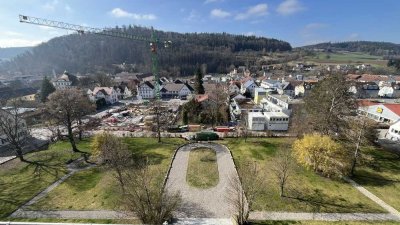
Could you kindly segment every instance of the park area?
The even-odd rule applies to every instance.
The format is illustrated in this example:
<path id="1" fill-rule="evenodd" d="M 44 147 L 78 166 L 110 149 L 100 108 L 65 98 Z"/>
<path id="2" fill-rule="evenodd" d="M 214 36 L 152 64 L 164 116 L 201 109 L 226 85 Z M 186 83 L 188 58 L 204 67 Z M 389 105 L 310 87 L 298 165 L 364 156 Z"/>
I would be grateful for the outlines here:
<path id="1" fill-rule="evenodd" d="M 58 142 L 49 146 L 49 150 L 28 154 L 27 158 L 33 160 L 40 160 L 52 166 L 51 174 L 45 171 L 41 171 L 40 176 L 35 176 L 33 166 L 14 160 L 8 164 L 1 165 L 0 177 L 0 219 L 5 218 L 44 189 L 67 173 L 66 164 L 69 160 L 80 158 L 82 154 L 72 153 L 69 142 Z M 30 210 L 101 210 L 106 209 L 113 210 L 118 209 L 118 186 L 111 171 L 99 167 L 94 167 L 89 169 L 80 171 L 71 176 L 48 194 L 48 195 L 29 207 Z M 150 162 L 150 167 L 152 170 L 159 171 L 166 173 L 174 150 L 186 141 L 179 139 L 163 139 L 163 143 L 158 143 L 156 138 L 126 138 L 124 140 L 130 150 L 135 154 L 139 154 L 148 158 Z M 90 140 L 83 140 L 78 143 L 78 147 L 81 151 L 90 152 Z"/>
<path id="2" fill-rule="evenodd" d="M 226 139 L 220 142 L 230 148 L 236 163 L 240 170 L 240 164 L 247 163 L 255 164 L 264 181 L 260 198 L 257 199 L 252 209 L 256 211 L 308 212 L 341 213 L 363 212 L 364 213 L 380 213 L 385 212 L 385 210 L 365 196 L 344 180 L 325 178 L 296 164 L 288 179 L 285 197 L 280 197 L 278 184 L 271 169 L 279 151 L 281 146 L 287 146 L 287 143 L 291 143 L 295 139 L 271 138 L 250 138 L 246 141 L 243 139 Z M 399 209 L 400 191 L 400 167 L 399 160 L 395 154 L 385 152 L 381 150 L 375 150 L 369 149 L 366 153 L 374 158 L 375 169 L 370 169 L 366 167 L 360 167 L 354 179 L 367 187 L 367 189 L 397 209 Z"/>
<path id="3" fill-rule="evenodd" d="M 252 211 L 323 213 L 388 213 L 383 208 L 365 196 L 350 184 L 340 179 L 325 178 L 294 163 L 294 167 L 288 179 L 284 197 L 279 197 L 279 187 L 276 179 L 271 169 L 283 147 L 290 147 L 294 139 L 290 138 L 248 138 L 247 140 L 239 138 L 228 138 L 216 142 L 227 146 L 231 150 L 234 161 L 240 171 L 242 163 L 254 165 L 264 182 L 260 188 L 261 193 L 254 203 Z M 43 168 L 13 160 L 0 166 L 0 220 L 14 220 L 56 222 L 79 222 L 120 223 L 125 221 L 111 220 L 96 220 L 30 219 L 15 219 L 8 216 L 54 182 L 68 173 L 68 165 L 71 161 L 82 157 L 81 153 L 73 153 L 69 143 L 61 141 L 51 145 L 48 150 L 27 154 L 26 158 L 33 161 L 39 161 L 48 166 Z M 26 208 L 30 210 L 114 210 L 119 211 L 123 210 L 119 205 L 119 187 L 112 171 L 99 166 L 94 166 L 76 172 L 42 198 Z M 359 166 L 353 179 L 368 190 L 396 209 L 400 211 L 400 160 L 398 155 L 374 148 L 363 149 L 363 153 L 373 160 L 367 164 Z M 166 175 L 175 149 L 187 141 L 173 138 L 163 139 L 163 143 L 158 143 L 156 138 L 123 138 L 129 149 L 135 155 L 145 156 L 150 161 L 150 169 Z M 219 181 L 218 167 L 216 153 L 212 149 L 204 148 L 197 148 L 190 151 L 186 180 L 188 184 L 197 188 L 204 189 L 215 187 Z M 254 222 L 258 225 L 277 224 L 326 224 L 348 225 L 369 224 L 369 222 L 278 221 L 277 221 Z M 78 141 L 78 148 L 84 152 L 91 152 L 90 139 Z M 373 224 L 391 225 L 396 222 L 384 221 Z"/>

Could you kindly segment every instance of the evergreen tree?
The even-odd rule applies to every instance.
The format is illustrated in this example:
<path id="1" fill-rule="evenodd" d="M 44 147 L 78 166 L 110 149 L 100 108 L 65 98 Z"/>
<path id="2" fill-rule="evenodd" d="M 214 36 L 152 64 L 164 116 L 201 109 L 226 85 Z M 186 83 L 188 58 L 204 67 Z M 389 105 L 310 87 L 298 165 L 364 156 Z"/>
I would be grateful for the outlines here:
<path id="1" fill-rule="evenodd" d="M 41 88 L 40 97 L 41 102 L 45 102 L 46 101 L 48 96 L 56 90 L 52 83 L 50 81 L 47 77 L 44 77 Z"/>
<path id="2" fill-rule="evenodd" d="M 203 75 L 199 67 L 196 72 L 196 78 L 194 87 L 196 95 L 197 94 L 205 94 L 205 92 L 203 84 Z"/>

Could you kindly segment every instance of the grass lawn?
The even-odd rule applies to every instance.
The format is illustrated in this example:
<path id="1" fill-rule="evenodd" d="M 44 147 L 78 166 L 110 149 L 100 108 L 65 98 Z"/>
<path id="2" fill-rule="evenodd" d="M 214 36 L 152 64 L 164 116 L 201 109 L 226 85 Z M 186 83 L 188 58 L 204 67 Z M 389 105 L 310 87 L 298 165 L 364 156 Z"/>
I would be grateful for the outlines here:
<path id="1" fill-rule="evenodd" d="M 187 174 L 186 180 L 191 186 L 199 188 L 209 188 L 217 185 L 219 181 L 219 177 L 217 161 L 216 153 L 214 150 L 207 148 L 198 148 L 192 150 L 189 154 L 189 158 Z"/>
<path id="2" fill-rule="evenodd" d="M 79 172 L 70 177 L 63 183 L 52 191 L 44 198 L 30 207 L 33 209 L 74 210 L 83 210 L 106 209 L 112 210 L 119 209 L 118 205 L 118 184 L 115 179 L 112 171 L 101 169 L 103 168 L 93 168 L 88 170 Z M 179 139 L 163 139 L 163 143 L 158 143 L 156 138 L 124 138 L 125 141 L 132 152 L 148 157 L 152 169 L 166 173 L 174 150 L 186 141 Z"/>
<path id="3" fill-rule="evenodd" d="M 367 166 L 363 166 L 356 169 L 356 173 L 354 179 L 358 183 L 363 186 L 391 206 L 400 211 L 400 157 L 392 153 L 381 150 L 371 148 L 366 150 L 363 152 L 373 156 L 374 160 L 372 165 Z"/>
<path id="4" fill-rule="evenodd" d="M 256 163 L 257 167 L 265 181 L 262 193 L 253 206 L 253 210 L 279 211 L 302 212 L 384 212 L 384 210 L 359 192 L 349 184 L 343 181 L 328 179 L 320 176 L 297 165 L 289 177 L 285 195 L 288 196 L 283 198 L 279 197 L 278 185 L 271 170 L 271 166 L 278 150 L 278 146 L 287 143 L 291 143 L 294 139 L 282 138 L 249 138 L 246 143 L 243 139 L 226 139 L 220 143 L 227 145 L 231 150 L 236 163 L 240 165 L 246 162 Z"/>
<path id="5" fill-rule="evenodd" d="M 340 52 L 332 53 L 329 54 L 330 58 L 326 58 L 327 53 L 324 53 L 320 52 L 315 54 L 317 55 L 313 57 L 306 57 L 306 60 L 311 61 L 313 61 L 317 63 L 335 63 L 341 64 L 339 63 L 346 64 L 363 63 L 381 66 L 385 66 L 385 68 L 387 64 L 387 60 L 383 60 L 382 56 L 375 56 L 364 53 L 356 52 L 348 52 L 344 53 Z"/>
<path id="6" fill-rule="evenodd" d="M 399 222 L 391 221 L 264 221 L 262 222 L 254 222 L 250 224 L 253 225 L 369 225 L 367 224 L 376 225 L 396 225 L 400 224 Z"/>
<path id="7" fill-rule="evenodd" d="M 52 165 L 45 171 L 41 169 L 40 174 L 35 173 L 35 166 L 25 163 L 23 163 L 16 159 L 0 166 L 0 219 L 7 216 L 19 207 L 66 173 L 66 162 L 70 160 L 79 158 L 81 154 L 72 152 L 69 142 L 59 142 L 49 146 L 49 149 L 43 151 L 31 153 L 25 155 L 26 159 L 33 161 L 39 161 L 48 165 Z M 78 148 L 83 151 L 88 150 L 88 141 L 82 141 L 78 143 Z"/>

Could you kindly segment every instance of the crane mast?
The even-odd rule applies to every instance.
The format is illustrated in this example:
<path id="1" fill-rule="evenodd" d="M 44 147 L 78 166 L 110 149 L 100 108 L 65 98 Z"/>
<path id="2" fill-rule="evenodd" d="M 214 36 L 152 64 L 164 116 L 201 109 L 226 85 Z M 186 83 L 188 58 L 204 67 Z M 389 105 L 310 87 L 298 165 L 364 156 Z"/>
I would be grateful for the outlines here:
<path id="1" fill-rule="evenodd" d="M 143 41 L 148 43 L 150 47 L 151 53 L 152 68 L 152 72 L 155 78 L 155 91 L 156 99 L 159 100 L 160 98 L 160 91 L 158 71 L 158 59 L 157 46 L 162 43 L 158 39 L 153 28 L 151 28 L 151 37 L 149 38 L 130 34 L 123 32 L 114 31 L 110 29 L 95 28 L 56 21 L 40 18 L 23 15 L 19 15 L 19 19 L 21 23 L 25 23 L 56 28 L 75 31 L 82 35 L 87 33 L 127 39 L 138 41 Z M 165 48 L 167 48 L 173 43 L 170 41 L 164 41 L 163 43 Z"/>

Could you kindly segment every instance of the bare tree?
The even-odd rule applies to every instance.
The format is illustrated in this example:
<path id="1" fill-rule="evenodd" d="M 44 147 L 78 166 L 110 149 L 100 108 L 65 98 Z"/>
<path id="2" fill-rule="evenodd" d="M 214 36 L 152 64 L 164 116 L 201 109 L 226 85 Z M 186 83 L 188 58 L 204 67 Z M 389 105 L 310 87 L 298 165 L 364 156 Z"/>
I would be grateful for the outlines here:
<path id="1" fill-rule="evenodd" d="M 281 197 L 285 196 L 284 193 L 284 189 L 288 179 L 292 171 L 292 165 L 293 165 L 290 148 L 288 145 L 283 145 L 279 150 L 277 156 L 273 162 L 272 167 L 271 169 L 273 173 L 279 184 L 280 196 Z"/>
<path id="2" fill-rule="evenodd" d="M 161 132 L 166 129 L 169 125 L 172 125 L 172 118 L 168 115 L 170 115 L 167 109 L 166 108 L 156 104 L 161 104 L 159 103 L 161 102 L 156 102 L 154 108 L 153 106 L 153 111 L 155 115 L 155 122 L 156 124 L 155 129 L 157 134 L 158 142 L 161 142 Z"/>
<path id="3" fill-rule="evenodd" d="M 93 140 L 91 145 L 93 154 L 97 161 L 105 166 L 109 169 L 114 171 L 117 179 L 120 185 L 122 192 L 125 193 L 125 189 L 124 174 L 126 170 L 132 167 L 132 153 L 128 149 L 127 145 L 123 142 L 122 138 L 116 136 L 109 133 L 102 133 L 96 135 Z"/>
<path id="4" fill-rule="evenodd" d="M 247 142 L 247 139 L 249 135 L 248 121 L 248 117 L 247 113 L 244 113 L 241 115 L 241 119 L 239 123 L 239 129 L 241 133 L 241 136 L 244 137 L 245 142 Z"/>
<path id="5" fill-rule="evenodd" d="M 354 176 L 355 171 L 357 164 L 360 160 L 361 156 L 361 146 L 367 146 L 372 145 L 377 138 L 377 132 L 375 128 L 374 124 L 371 120 L 366 117 L 361 116 L 357 118 L 349 118 L 350 129 L 347 130 L 346 135 L 345 145 L 349 146 L 349 149 L 355 149 L 352 152 L 352 157 L 349 175 Z"/>
<path id="6" fill-rule="evenodd" d="M 238 170 L 239 176 L 235 173 L 231 175 L 229 181 L 230 185 L 227 194 L 227 199 L 231 207 L 234 212 L 236 222 L 241 225 L 248 223 L 249 214 L 255 201 L 259 196 L 261 192 L 263 185 L 263 181 L 260 175 L 260 172 L 257 168 L 256 162 L 252 163 L 248 162 L 245 162 L 239 166 Z"/>
<path id="7" fill-rule="evenodd" d="M 45 110 L 49 120 L 53 120 L 59 125 L 64 126 L 67 130 L 67 137 L 71 144 L 73 152 L 80 152 L 76 145 L 74 134 L 74 130 L 75 126 L 78 126 L 79 120 L 81 120 L 83 116 L 93 111 L 94 111 L 95 107 L 89 100 L 80 90 L 72 89 L 68 89 L 64 90 L 58 90 L 50 95 L 45 105 Z"/>
<path id="8" fill-rule="evenodd" d="M 1 140 L 8 142 L 10 147 L 12 148 L 18 158 L 23 162 L 28 162 L 23 155 L 23 146 L 27 143 L 27 139 L 29 134 L 25 120 L 23 119 L 18 106 L 18 100 L 12 100 L 10 108 L 8 110 L 0 108 L 0 135 L 5 135 L 5 140 Z"/>
<path id="9" fill-rule="evenodd" d="M 125 173 L 125 193 L 122 198 L 122 203 L 129 212 L 132 212 L 141 219 L 144 224 L 160 224 L 171 219 L 175 210 L 181 205 L 181 197 L 179 193 L 169 193 L 166 189 L 162 190 L 162 177 L 164 174 L 157 171 L 151 171 L 146 162 L 142 167 L 138 168 L 134 171 L 129 173 Z"/>

